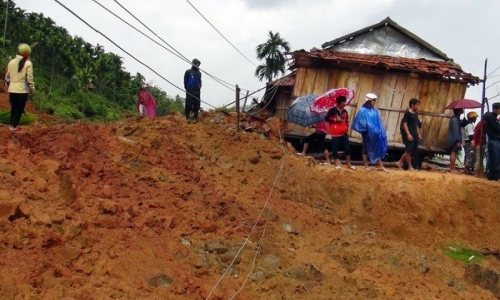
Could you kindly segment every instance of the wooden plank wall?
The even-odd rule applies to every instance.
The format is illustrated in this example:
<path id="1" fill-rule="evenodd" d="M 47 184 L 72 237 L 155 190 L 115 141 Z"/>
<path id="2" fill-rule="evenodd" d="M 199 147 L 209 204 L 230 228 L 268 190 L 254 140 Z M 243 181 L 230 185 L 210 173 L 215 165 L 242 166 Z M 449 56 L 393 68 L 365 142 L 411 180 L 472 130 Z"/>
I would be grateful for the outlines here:
<path id="1" fill-rule="evenodd" d="M 464 97 L 466 89 L 466 84 L 432 79 L 420 78 L 416 75 L 397 73 L 369 73 L 322 68 L 317 69 L 311 68 L 298 68 L 296 75 L 295 84 L 291 98 L 286 104 L 284 99 L 280 100 L 283 106 L 288 107 L 296 97 L 312 93 L 319 95 L 332 88 L 345 87 L 353 89 L 356 95 L 354 100 L 347 109 L 351 124 L 355 114 L 365 102 L 364 95 L 368 93 L 374 93 L 378 95 L 377 105 L 386 128 L 389 144 L 401 144 L 400 124 L 404 113 L 408 108 L 408 101 L 412 98 L 420 99 L 420 117 L 423 126 L 422 131 L 424 140 L 422 146 L 432 149 L 445 149 L 446 139 L 450 118 L 453 112 L 443 109 L 451 102 Z M 289 123 L 287 129 L 296 132 L 310 133 L 311 129 L 302 127 Z M 350 138 L 359 139 L 360 135 L 354 131 L 350 131 Z"/>
<path id="2" fill-rule="evenodd" d="M 291 92 L 288 90 L 284 89 L 280 89 L 277 93 L 276 108 L 276 116 L 277 116 L 284 120 L 287 120 L 286 109 L 290 106 L 293 101 L 293 99 L 291 99 Z"/>

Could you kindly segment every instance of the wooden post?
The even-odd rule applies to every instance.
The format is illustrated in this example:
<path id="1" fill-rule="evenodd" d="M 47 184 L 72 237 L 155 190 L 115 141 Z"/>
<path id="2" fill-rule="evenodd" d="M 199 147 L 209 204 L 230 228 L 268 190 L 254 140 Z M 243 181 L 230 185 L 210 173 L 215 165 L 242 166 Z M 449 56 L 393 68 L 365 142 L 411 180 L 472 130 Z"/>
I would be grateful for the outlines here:
<path id="1" fill-rule="evenodd" d="M 248 99 L 249 92 L 248 89 L 245 97 L 242 113 L 243 112 L 245 112 L 246 108 L 247 99 Z"/>
<path id="2" fill-rule="evenodd" d="M 237 132 L 241 131 L 240 130 L 239 126 L 240 122 L 240 98 L 239 93 L 240 95 L 240 89 L 238 85 L 236 85 L 236 100 L 235 98 L 237 117 Z"/>
<path id="3" fill-rule="evenodd" d="M 483 84 L 482 93 L 482 97 L 481 104 L 482 102 L 481 111 L 481 118 L 480 122 L 482 122 L 483 121 L 484 109 L 485 104 L 488 105 L 488 102 L 485 95 L 486 93 L 487 68 L 487 59 L 485 60 L 484 69 Z M 479 172 L 479 176 L 484 176 L 485 172 L 483 171 L 485 171 L 483 167 L 484 155 L 483 136 L 484 126 L 481 126 L 480 131 L 480 145 L 479 149 L 480 153 Z M 488 106 L 488 110 L 489 112 L 489 108 Z"/>

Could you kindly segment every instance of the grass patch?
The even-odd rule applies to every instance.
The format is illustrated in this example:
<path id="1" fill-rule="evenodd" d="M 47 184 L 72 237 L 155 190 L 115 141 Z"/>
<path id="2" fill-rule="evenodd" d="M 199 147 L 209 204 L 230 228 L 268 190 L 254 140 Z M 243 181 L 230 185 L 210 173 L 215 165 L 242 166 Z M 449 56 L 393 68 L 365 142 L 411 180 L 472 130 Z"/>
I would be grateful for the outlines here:
<path id="1" fill-rule="evenodd" d="M 33 123 L 37 120 L 37 116 L 33 114 L 29 113 L 23 113 L 19 122 L 19 125 L 28 125 Z M 0 111 L 0 123 L 6 124 L 10 124 L 10 111 Z"/>
<path id="2" fill-rule="evenodd" d="M 471 263 L 481 263 L 483 259 L 483 254 L 482 254 L 478 251 L 466 248 L 464 248 L 460 246 L 455 244 L 451 244 L 444 249 L 447 257 L 451 258 L 451 259 L 463 262 L 468 264 Z"/>

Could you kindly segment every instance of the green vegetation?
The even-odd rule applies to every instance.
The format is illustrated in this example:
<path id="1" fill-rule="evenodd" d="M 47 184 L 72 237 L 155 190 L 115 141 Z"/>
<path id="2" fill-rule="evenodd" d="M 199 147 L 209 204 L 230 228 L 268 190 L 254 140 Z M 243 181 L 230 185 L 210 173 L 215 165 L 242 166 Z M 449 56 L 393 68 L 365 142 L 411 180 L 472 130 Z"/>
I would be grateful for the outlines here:
<path id="1" fill-rule="evenodd" d="M 255 74 L 261 82 L 265 77 L 269 83 L 272 79 L 280 74 L 285 74 L 285 68 L 286 60 L 284 52 L 289 52 L 290 50 L 289 42 L 282 38 L 279 33 L 274 34 L 272 31 L 269 31 L 269 36 L 268 40 L 264 43 L 257 46 L 256 49 L 257 58 L 261 60 L 265 60 L 265 63 L 260 65 L 256 68 Z"/>
<path id="2" fill-rule="evenodd" d="M 37 120 L 37 116 L 33 114 L 29 113 L 26 113 L 22 114 L 19 124 L 22 125 L 26 125 L 31 124 Z M 10 111 L 0 111 L 0 123 L 6 124 L 10 124 Z"/>
<path id="3" fill-rule="evenodd" d="M 34 71 L 36 90 L 35 96 L 31 99 L 38 110 L 71 119 L 88 119 L 100 121 L 111 121 L 121 118 L 124 112 L 135 112 L 137 94 L 141 85 L 146 82 L 146 78 L 139 73 L 132 75 L 124 70 L 121 57 L 113 53 L 105 52 L 103 46 L 98 44 L 94 46 L 79 37 L 70 35 L 65 28 L 56 26 L 53 20 L 38 13 L 27 13 L 12 1 L 1 1 L 0 6 L 0 11 L 5 12 L 8 4 L 7 21 L 5 13 L 0 14 L 0 24 L 7 24 L 5 37 L 0 37 L 0 78 L 4 77 L 8 61 L 14 57 L 19 43 L 25 43 L 30 44 L 32 48 L 31 59 L 34 65 Z M 157 102 L 157 115 L 161 116 L 173 111 L 183 111 L 183 101 L 178 95 L 174 98 L 168 95 L 157 86 L 151 86 L 151 91 Z"/>
<path id="4" fill-rule="evenodd" d="M 471 249 L 461 247 L 461 246 L 455 244 L 451 244 L 453 245 L 450 245 L 444 249 L 446 254 L 449 258 L 466 263 L 481 263 L 483 259 L 483 255 L 479 252 Z"/>

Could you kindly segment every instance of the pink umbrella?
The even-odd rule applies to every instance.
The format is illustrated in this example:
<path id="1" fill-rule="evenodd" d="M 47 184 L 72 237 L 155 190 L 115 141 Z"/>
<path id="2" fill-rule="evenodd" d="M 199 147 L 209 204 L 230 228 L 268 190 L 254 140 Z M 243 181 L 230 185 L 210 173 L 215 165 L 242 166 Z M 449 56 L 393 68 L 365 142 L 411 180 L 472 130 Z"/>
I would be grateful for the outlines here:
<path id="1" fill-rule="evenodd" d="M 456 100 L 450 103 L 445 109 L 466 109 L 479 108 L 483 105 L 479 102 L 474 100 L 468 99 L 458 99 L 460 100 Z"/>
<path id="2" fill-rule="evenodd" d="M 355 92 L 348 88 L 342 87 L 344 88 L 338 88 L 332 89 L 315 99 L 314 103 L 310 106 L 310 110 L 315 113 L 321 114 L 322 113 L 327 113 L 330 109 L 336 105 L 336 101 L 337 97 L 341 96 L 345 96 L 347 100 L 346 105 L 349 105 L 355 97 Z"/>

